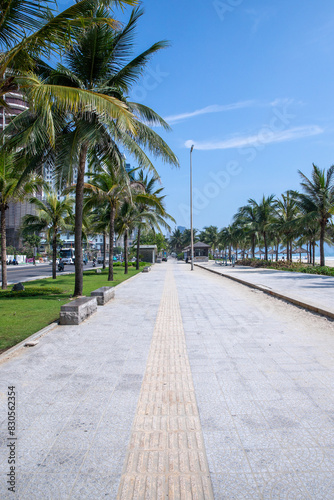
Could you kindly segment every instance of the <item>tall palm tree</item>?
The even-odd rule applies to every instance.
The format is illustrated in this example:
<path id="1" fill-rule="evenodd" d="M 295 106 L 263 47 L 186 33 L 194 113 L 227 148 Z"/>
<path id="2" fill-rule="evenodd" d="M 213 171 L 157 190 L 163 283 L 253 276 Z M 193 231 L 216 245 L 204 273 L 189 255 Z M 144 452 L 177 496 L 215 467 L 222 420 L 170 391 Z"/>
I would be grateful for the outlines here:
<path id="1" fill-rule="evenodd" d="M 281 237 L 286 244 L 287 256 L 287 260 L 292 261 L 292 245 L 293 239 L 299 236 L 300 232 L 298 226 L 299 209 L 294 198 L 294 192 L 289 190 L 275 201 L 274 216 L 271 227 L 276 236 L 276 260 L 277 258 L 278 248 Z"/>
<path id="2" fill-rule="evenodd" d="M 113 248 L 115 231 L 114 227 L 115 223 L 115 218 L 120 205 L 124 201 L 125 197 L 131 197 L 129 178 L 122 164 L 117 164 L 113 158 L 107 157 L 101 166 L 99 171 L 89 174 L 90 182 L 84 184 L 84 189 L 88 196 L 86 200 L 86 207 L 93 207 L 99 205 L 108 205 L 109 221 L 109 268 L 108 281 L 113 281 Z"/>
<path id="3" fill-rule="evenodd" d="M 114 26 L 116 21 L 109 19 L 92 19 L 91 10 L 101 4 L 101 0 L 76 0 L 75 4 L 59 13 L 55 9 L 57 5 L 55 0 L 0 0 L 1 17 L 0 22 L 0 48 L 1 52 L 0 65 L 0 74 L 2 78 L 7 67 L 18 68 L 20 72 L 34 70 L 41 55 L 48 59 L 52 53 L 57 54 L 67 45 L 71 43 L 71 37 L 77 30 L 94 23 L 108 23 Z M 138 1 L 128 0 L 103 0 L 103 5 L 116 6 L 126 4 L 135 5 Z M 15 75 L 11 74 L 9 78 L 5 80 L 0 88 L 0 95 L 6 94 L 6 83 L 15 83 Z"/>
<path id="4" fill-rule="evenodd" d="M 94 208 L 91 212 L 92 218 L 92 229 L 94 234 L 102 234 L 103 242 L 103 248 L 102 252 L 103 258 L 102 268 L 105 269 L 106 267 L 106 244 L 107 234 L 110 229 L 110 206 L 107 202 L 103 204 L 100 204 Z"/>
<path id="5" fill-rule="evenodd" d="M 44 201 L 33 196 L 29 201 L 30 203 L 35 206 L 37 210 L 37 214 L 29 214 L 24 217 L 22 222 L 23 224 L 22 232 L 24 236 L 31 233 L 39 233 L 45 230 L 48 241 L 52 242 L 53 261 L 52 264 L 52 278 L 56 280 L 57 238 L 61 230 L 65 230 L 71 228 L 71 219 L 73 215 L 73 200 L 69 197 L 59 200 L 56 193 L 48 193 Z"/>
<path id="6" fill-rule="evenodd" d="M 183 235 L 181 231 L 179 231 L 181 230 L 176 228 L 173 232 L 169 240 L 170 245 L 173 251 L 174 251 L 178 254 L 182 249 L 184 245 Z"/>
<path id="7" fill-rule="evenodd" d="M 255 257 L 255 250 L 257 237 L 256 216 L 256 210 L 253 204 L 249 204 L 243 206 L 239 208 L 233 219 L 236 224 L 243 228 L 247 236 L 250 238 L 252 259 Z"/>
<path id="8" fill-rule="evenodd" d="M 64 165 L 77 168 L 75 215 L 76 213 L 75 249 L 76 255 L 81 256 L 81 232 L 84 180 L 86 160 L 93 147 L 98 148 L 101 156 L 108 155 L 116 150 L 120 156 L 119 145 L 135 156 L 141 165 L 154 170 L 154 166 L 142 148 L 148 149 L 151 153 L 174 165 L 178 165 L 178 160 L 163 139 L 146 124 L 160 125 L 169 130 L 167 123 L 152 110 L 142 105 L 128 101 L 125 96 L 129 92 L 131 87 L 140 77 L 146 64 L 154 53 L 166 46 L 166 42 L 158 42 L 124 65 L 132 49 L 133 33 L 142 10 L 134 9 L 128 23 L 120 30 L 115 30 L 108 25 L 91 27 L 85 30 L 65 53 L 63 59 L 66 66 L 59 65 L 55 71 L 49 71 L 47 82 L 77 89 L 84 89 L 91 93 L 105 97 L 107 103 L 111 100 L 122 101 L 126 110 L 132 114 L 131 124 L 120 116 L 116 121 L 112 115 L 101 114 L 94 109 L 85 107 L 79 112 L 72 115 L 72 120 L 67 123 L 60 141 L 56 164 L 61 175 L 66 178 Z M 82 291 L 82 259 L 75 259 L 76 270 L 74 295 L 80 295 Z M 94 10 L 95 17 L 108 18 L 108 12 L 103 8 Z"/>
<path id="9" fill-rule="evenodd" d="M 1 224 L 1 255 L 2 277 L 2 288 L 6 290 L 7 286 L 6 243 L 6 211 L 9 207 L 9 202 L 21 201 L 26 197 L 35 193 L 42 187 L 45 185 L 41 177 L 31 174 L 25 177 L 21 183 L 21 174 L 16 165 L 14 159 L 13 154 L 8 154 L 1 150 L 0 151 L 0 202 Z"/>
<path id="10" fill-rule="evenodd" d="M 134 198 L 134 202 L 139 216 L 143 214 L 142 220 L 138 221 L 137 228 L 136 269 L 139 269 L 140 238 L 142 229 L 150 225 L 152 229 L 156 229 L 161 231 L 161 226 L 170 231 L 170 227 L 165 220 L 168 219 L 175 222 L 174 218 L 166 211 L 163 200 L 164 200 L 165 196 L 161 194 L 164 187 L 156 188 L 156 185 L 159 180 L 159 176 L 155 175 L 150 177 L 141 169 L 135 179 L 135 183 L 140 185 L 141 189 L 137 191 Z M 152 214 L 151 218 L 147 217 L 149 212 Z"/>
<path id="11" fill-rule="evenodd" d="M 268 260 L 268 248 L 270 232 L 270 225 L 274 219 L 274 204 L 275 196 L 271 195 L 267 197 L 263 196 L 260 202 L 258 203 L 253 199 L 249 199 L 248 203 L 253 206 L 256 214 L 256 226 L 263 239 L 264 246 L 265 250 L 265 260 Z"/>
<path id="12" fill-rule="evenodd" d="M 334 165 L 330 167 L 327 171 L 319 169 L 314 163 L 311 179 L 307 178 L 300 170 L 299 173 L 302 179 L 301 185 L 305 193 L 300 193 L 296 195 L 296 202 L 301 211 L 304 213 L 304 222 L 316 221 L 320 232 L 319 236 L 320 244 L 320 265 L 324 267 L 325 263 L 324 243 L 325 241 L 326 230 L 329 226 L 334 210 Z"/>
<path id="13" fill-rule="evenodd" d="M 219 242 L 219 232 L 217 227 L 212 225 L 204 227 L 198 238 L 203 242 L 210 245 L 212 253 L 214 254 L 216 249 L 217 249 Z"/>

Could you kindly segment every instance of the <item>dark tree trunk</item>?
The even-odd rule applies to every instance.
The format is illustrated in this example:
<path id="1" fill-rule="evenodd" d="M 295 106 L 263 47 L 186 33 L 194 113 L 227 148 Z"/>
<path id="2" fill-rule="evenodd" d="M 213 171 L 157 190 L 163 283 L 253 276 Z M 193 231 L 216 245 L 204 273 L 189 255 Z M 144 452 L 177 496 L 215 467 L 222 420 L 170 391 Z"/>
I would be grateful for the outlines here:
<path id="1" fill-rule="evenodd" d="M 105 269 L 106 267 L 106 262 L 105 264 L 106 256 L 106 233 L 104 230 L 103 235 L 103 263 L 102 268 Z"/>
<path id="2" fill-rule="evenodd" d="M 276 246 L 276 262 L 278 261 L 279 245 L 280 241 L 281 240 L 277 239 Z"/>
<path id="3" fill-rule="evenodd" d="M 55 279 L 56 279 L 57 275 L 56 269 L 57 263 L 56 265 L 57 253 L 57 232 L 55 231 L 53 236 L 52 247 L 53 254 L 52 271 L 52 278 Z"/>
<path id="4" fill-rule="evenodd" d="M 108 281 L 113 281 L 113 251 L 114 235 L 115 229 L 114 231 L 115 210 L 116 209 L 112 206 L 111 205 L 110 216 L 110 223 L 109 244 L 109 266 Z"/>
<path id="5" fill-rule="evenodd" d="M 82 243 L 82 233 L 83 211 L 84 182 L 86 158 L 87 155 L 88 145 L 84 143 L 81 147 L 79 158 L 78 172 L 76 188 L 75 213 L 75 282 L 74 297 L 81 296 L 83 292 L 83 266 Z"/>
<path id="6" fill-rule="evenodd" d="M 2 204 L 1 207 L 1 255 L 2 277 L 2 289 L 7 289 L 7 272 L 6 251 L 6 205 Z"/>
<path id="7" fill-rule="evenodd" d="M 252 257 L 254 260 L 255 256 L 255 235 L 253 234 L 251 238 L 252 244 L 251 243 L 252 248 L 251 249 L 252 253 Z"/>
<path id="8" fill-rule="evenodd" d="M 124 259 L 125 267 L 124 274 L 128 274 L 128 230 L 125 230 L 124 237 Z"/>
<path id="9" fill-rule="evenodd" d="M 322 222 L 321 224 L 320 231 L 320 266 L 325 266 L 325 258 L 324 245 L 325 235 L 326 223 Z"/>
<path id="10" fill-rule="evenodd" d="M 230 244 L 229 249 L 229 261 L 233 260 L 232 259 L 232 248 Z"/>
<path id="11" fill-rule="evenodd" d="M 268 260 L 268 248 L 267 239 L 266 232 L 263 232 L 264 243 L 265 251 L 265 260 Z"/>
<path id="12" fill-rule="evenodd" d="M 136 258 L 136 270 L 139 270 L 139 262 L 140 244 L 140 237 L 141 231 L 139 227 L 138 229 L 137 241 Z"/>
<path id="13" fill-rule="evenodd" d="M 313 266 L 315 266 L 315 249 L 316 243 L 317 242 L 313 241 Z"/>

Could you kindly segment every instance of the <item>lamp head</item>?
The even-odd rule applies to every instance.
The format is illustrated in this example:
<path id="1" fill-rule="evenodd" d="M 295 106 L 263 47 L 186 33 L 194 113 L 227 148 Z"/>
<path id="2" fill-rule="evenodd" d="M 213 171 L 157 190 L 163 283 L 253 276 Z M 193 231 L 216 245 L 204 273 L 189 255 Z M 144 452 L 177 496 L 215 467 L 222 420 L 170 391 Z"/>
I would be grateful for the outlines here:
<path id="1" fill-rule="evenodd" d="M 192 153 L 194 148 L 194 145 L 192 145 L 190 151 L 190 153 Z"/>

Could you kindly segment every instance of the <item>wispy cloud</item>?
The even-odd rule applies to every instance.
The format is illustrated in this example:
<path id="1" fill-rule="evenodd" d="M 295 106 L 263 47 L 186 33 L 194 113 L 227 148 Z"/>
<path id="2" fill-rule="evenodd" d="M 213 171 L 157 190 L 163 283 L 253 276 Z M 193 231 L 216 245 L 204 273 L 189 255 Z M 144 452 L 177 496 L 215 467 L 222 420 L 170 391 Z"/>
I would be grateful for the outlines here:
<path id="1" fill-rule="evenodd" d="M 255 135 L 245 136 L 239 136 L 222 141 L 216 141 L 198 142 L 190 140 L 185 142 L 185 147 L 190 148 L 193 144 L 197 150 L 208 150 L 231 149 L 236 149 L 244 147 L 251 146 L 285 142 L 304 138 L 321 134 L 324 131 L 318 126 L 312 125 L 310 126 L 305 126 L 297 127 L 275 132 L 268 129 L 265 134 L 263 131 Z"/>
<path id="2" fill-rule="evenodd" d="M 249 100 L 247 101 L 243 101 L 225 105 L 211 105 L 201 109 L 193 111 L 175 115 L 168 116 L 164 118 L 170 125 L 175 124 L 179 122 L 187 119 L 196 117 L 202 115 L 213 113 L 217 113 L 240 109 L 250 107 L 255 105 L 255 100 Z"/>

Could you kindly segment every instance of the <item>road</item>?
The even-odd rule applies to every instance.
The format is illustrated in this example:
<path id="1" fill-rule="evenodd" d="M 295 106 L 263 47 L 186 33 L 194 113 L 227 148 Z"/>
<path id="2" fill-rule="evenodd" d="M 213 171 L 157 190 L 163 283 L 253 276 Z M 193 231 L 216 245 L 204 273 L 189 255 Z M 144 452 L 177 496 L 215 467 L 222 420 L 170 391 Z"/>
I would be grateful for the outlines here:
<path id="1" fill-rule="evenodd" d="M 52 277 L 52 266 L 49 264 L 37 264 L 36 266 L 27 264 L 29 265 L 9 266 L 7 268 L 7 279 L 9 284 L 13 284 L 21 281 L 25 281 L 42 278 L 43 277 Z M 74 265 L 65 265 L 65 273 L 74 272 Z M 84 270 L 92 269 L 93 268 L 91 263 L 84 266 Z"/>

